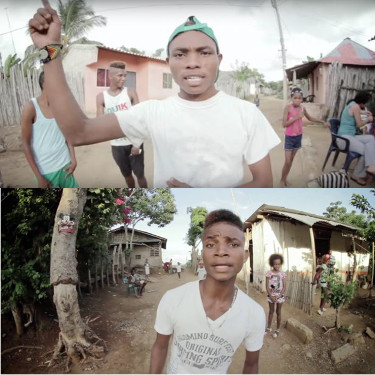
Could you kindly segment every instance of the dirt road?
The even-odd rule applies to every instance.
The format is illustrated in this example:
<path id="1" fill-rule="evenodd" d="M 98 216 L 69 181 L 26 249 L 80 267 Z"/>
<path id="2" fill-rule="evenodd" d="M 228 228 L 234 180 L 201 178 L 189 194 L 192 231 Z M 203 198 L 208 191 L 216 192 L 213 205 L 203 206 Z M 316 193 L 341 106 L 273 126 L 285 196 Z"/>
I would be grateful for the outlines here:
<path id="1" fill-rule="evenodd" d="M 73 373 L 149 373 L 150 351 L 156 335 L 153 327 L 158 303 L 165 291 L 196 279 L 195 274 L 185 270 L 180 281 L 176 275 L 153 274 L 151 283 L 146 286 L 146 292 L 141 299 L 136 299 L 133 294 L 126 298 L 124 285 L 103 289 L 90 296 L 85 296 L 81 303 L 81 316 L 85 319 L 93 320 L 90 326 L 97 334 L 107 342 L 109 351 L 102 362 L 98 362 L 98 367 L 88 365 L 73 369 Z M 266 335 L 260 357 L 260 373 L 372 373 L 375 366 L 375 341 L 364 335 L 365 343 L 356 348 L 356 354 L 335 366 L 330 359 L 330 351 L 343 345 L 348 334 L 331 331 L 325 335 L 321 325 L 333 326 L 335 315 L 333 309 L 329 308 L 323 317 L 314 313 L 311 317 L 285 303 L 282 312 L 282 328 L 280 336 L 276 339 Z M 48 323 L 44 321 L 44 329 L 33 335 L 29 335 L 18 341 L 11 326 L 2 320 L 2 332 L 6 334 L 2 338 L 2 350 L 17 345 L 31 345 L 42 349 L 22 349 L 2 355 L 2 373 L 63 373 L 64 367 L 47 368 L 45 363 L 51 355 L 45 352 L 51 351 L 57 340 L 58 328 L 57 322 L 51 316 Z M 363 332 L 367 325 L 375 329 L 374 306 L 371 311 L 357 306 L 342 312 L 343 325 L 353 324 L 353 332 Z M 292 334 L 283 327 L 285 322 L 290 316 L 311 328 L 315 337 L 310 344 L 304 345 Z M 240 347 L 234 357 L 228 373 L 242 373 L 245 351 L 244 347 Z M 258 292 L 250 285 L 250 295 L 267 310 L 265 295 Z M 244 290 L 243 282 L 236 283 Z"/>
<path id="2" fill-rule="evenodd" d="M 113 159 L 109 142 L 105 142 L 95 145 L 76 147 L 76 155 L 78 164 L 75 175 L 80 187 L 118 187 L 125 186 L 125 181 Z M 303 147 L 297 154 L 289 177 L 290 187 L 301 188 L 307 187 L 308 180 L 315 178 L 321 174 L 321 169 L 330 141 L 329 131 L 320 125 L 313 124 L 306 122 L 304 126 Z M 8 151 L 0 153 L 0 166 L 4 187 L 36 187 L 33 174 L 20 148 L 20 126 L 0 128 L 0 137 L 8 147 Z M 282 101 L 271 97 L 263 97 L 260 108 L 272 125 L 283 142 L 283 130 L 281 126 L 282 108 Z M 283 143 L 271 151 L 271 157 L 274 183 L 274 187 L 279 187 L 279 183 L 284 159 Z M 145 142 L 145 175 L 151 188 L 153 185 L 153 154 L 151 142 Z M 246 166 L 244 182 L 250 180 L 250 173 Z M 344 161 L 342 153 L 337 162 L 337 166 L 343 165 Z M 329 163 L 326 168 L 326 172 L 333 170 Z M 355 182 L 351 181 L 351 187 L 360 187 Z M 368 186 L 375 186 L 375 182 L 370 182 Z"/>

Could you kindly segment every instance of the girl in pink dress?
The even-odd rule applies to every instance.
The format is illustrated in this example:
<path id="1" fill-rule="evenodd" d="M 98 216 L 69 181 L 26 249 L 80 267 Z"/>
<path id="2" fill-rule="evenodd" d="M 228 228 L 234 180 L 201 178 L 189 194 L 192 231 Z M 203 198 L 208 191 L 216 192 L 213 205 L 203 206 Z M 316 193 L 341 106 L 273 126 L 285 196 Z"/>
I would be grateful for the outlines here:
<path id="1" fill-rule="evenodd" d="M 306 117 L 309 121 L 321 123 L 326 126 L 330 126 L 326 122 L 316 119 L 309 115 L 305 108 L 301 104 L 303 100 L 303 91 L 299 88 L 294 88 L 291 92 L 292 103 L 285 106 L 283 116 L 283 120 L 282 124 L 285 129 L 285 162 L 282 171 L 282 175 L 280 183 L 280 187 L 288 187 L 287 178 L 290 171 L 295 156 L 297 152 L 301 147 L 302 139 L 302 118 Z"/>
<path id="2" fill-rule="evenodd" d="M 285 297 L 284 295 L 286 288 L 286 273 L 279 271 L 283 263 L 283 256 L 279 254 L 272 254 L 269 259 L 269 263 L 272 269 L 266 273 L 266 280 L 267 300 L 269 304 L 268 325 L 267 323 L 266 333 L 272 332 L 271 327 L 276 303 L 277 324 L 277 328 L 274 332 L 273 337 L 277 338 L 280 332 L 281 320 L 281 311 L 282 305 L 285 301 Z"/>

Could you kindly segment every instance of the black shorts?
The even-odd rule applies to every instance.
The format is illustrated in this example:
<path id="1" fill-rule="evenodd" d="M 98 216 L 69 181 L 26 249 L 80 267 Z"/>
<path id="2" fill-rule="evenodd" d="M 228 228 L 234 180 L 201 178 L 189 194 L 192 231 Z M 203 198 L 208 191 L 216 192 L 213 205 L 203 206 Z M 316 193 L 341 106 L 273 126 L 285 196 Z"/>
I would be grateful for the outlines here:
<path id="1" fill-rule="evenodd" d="M 140 155 L 131 156 L 131 150 L 133 146 L 132 145 L 122 146 L 111 146 L 112 150 L 112 154 L 114 159 L 119 167 L 121 172 L 124 177 L 129 177 L 133 172 L 136 177 L 144 177 L 144 156 L 143 143 L 141 146 L 142 151 Z"/>

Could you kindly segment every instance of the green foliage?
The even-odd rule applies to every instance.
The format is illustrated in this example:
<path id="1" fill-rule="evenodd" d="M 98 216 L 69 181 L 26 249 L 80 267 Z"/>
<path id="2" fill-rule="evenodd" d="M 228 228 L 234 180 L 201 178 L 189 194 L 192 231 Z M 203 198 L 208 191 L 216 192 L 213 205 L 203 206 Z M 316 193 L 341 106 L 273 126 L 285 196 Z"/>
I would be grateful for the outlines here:
<path id="1" fill-rule="evenodd" d="M 119 212 L 115 203 L 115 199 L 127 189 L 100 188 L 94 189 L 87 189 L 87 200 L 79 224 L 79 231 L 77 237 L 77 241 L 76 245 L 78 250 L 78 256 L 77 256 L 79 272 L 81 274 L 86 273 L 88 261 L 89 259 L 92 266 L 101 259 L 105 262 L 109 261 L 108 246 L 108 229 L 117 221 L 121 219 L 121 213 Z"/>
<path id="2" fill-rule="evenodd" d="M 309 56 L 306 57 L 308 58 L 304 61 L 301 62 L 304 64 L 310 62 L 315 61 L 315 59 L 313 57 Z"/>
<path id="3" fill-rule="evenodd" d="M 351 302 L 354 297 L 356 292 L 358 289 L 358 283 L 357 281 L 347 284 L 342 281 L 341 277 L 337 274 L 333 274 L 328 277 L 329 289 L 328 299 L 332 307 L 338 310 L 342 306 L 346 305 Z"/>
<path id="4" fill-rule="evenodd" d="M 134 189 L 133 193 L 126 202 L 127 206 L 131 208 L 129 215 L 133 228 L 139 221 L 148 220 L 147 225 L 156 225 L 159 227 L 163 227 L 171 222 L 177 212 L 173 194 L 170 191 L 170 189 L 155 188 L 153 189 Z"/>
<path id="5" fill-rule="evenodd" d="M 242 62 L 240 65 L 237 60 L 236 60 L 234 69 L 232 74 L 234 79 L 240 81 L 240 82 L 244 82 L 251 78 L 251 77 L 255 78 L 257 82 L 262 84 L 265 85 L 265 82 L 264 75 L 260 73 L 256 68 L 252 69 L 249 67 L 249 63 Z"/>
<path id="6" fill-rule="evenodd" d="M 2 234 L 1 291 L 2 311 L 8 311 L 13 304 L 22 303 L 32 303 L 46 299 L 49 286 L 49 274 L 50 246 L 55 214 L 61 194 L 61 189 L 2 189 L 1 193 L 2 201 Z"/>
<path id="7" fill-rule="evenodd" d="M 95 15 L 95 13 L 85 0 L 68 0 L 66 1 L 58 0 L 58 12 L 62 25 L 62 34 L 63 54 L 67 53 L 71 44 L 77 43 L 78 40 L 84 41 L 87 45 L 87 39 L 82 39 L 92 28 L 99 26 L 106 26 L 106 17 Z"/>
<path id="8" fill-rule="evenodd" d="M 126 52 L 127 52 L 143 55 L 145 55 L 145 51 L 144 50 L 140 50 L 134 47 L 128 48 L 123 45 L 118 49 L 125 51 Z"/>
<path id="9" fill-rule="evenodd" d="M 371 215 L 371 208 L 367 207 L 368 212 L 364 210 L 362 214 L 357 214 L 355 210 L 348 212 L 346 208 L 342 206 L 342 201 L 338 201 L 333 203 L 330 203 L 330 205 L 323 214 L 325 216 L 328 218 L 345 223 L 356 226 L 361 229 L 359 231 L 360 235 L 368 241 L 375 241 L 375 222 Z M 359 205 L 363 202 L 362 197 L 355 193 L 352 198 L 352 205 L 358 204 Z"/>
<path id="10" fill-rule="evenodd" d="M 164 50 L 164 48 L 159 48 L 151 55 L 154 57 L 161 57 L 162 54 Z"/>
<path id="11" fill-rule="evenodd" d="M 17 57 L 17 54 L 13 54 L 15 55 L 8 55 L 8 56 L 5 61 L 4 66 L 4 73 L 6 78 L 10 78 L 10 72 L 12 68 L 20 63 L 21 59 Z"/>
<path id="12" fill-rule="evenodd" d="M 203 207 L 199 207 L 193 208 L 190 207 L 187 211 L 191 213 L 190 218 L 190 226 L 187 233 L 186 240 L 187 244 L 191 246 L 196 247 L 200 239 L 201 235 L 203 231 L 203 227 L 205 219 L 208 213 L 207 209 Z"/>

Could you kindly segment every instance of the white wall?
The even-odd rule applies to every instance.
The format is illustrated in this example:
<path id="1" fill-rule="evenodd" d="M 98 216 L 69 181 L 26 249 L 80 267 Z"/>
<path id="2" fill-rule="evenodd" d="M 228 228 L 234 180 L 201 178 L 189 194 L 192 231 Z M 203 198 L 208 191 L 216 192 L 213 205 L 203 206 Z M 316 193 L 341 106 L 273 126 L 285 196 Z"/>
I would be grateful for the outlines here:
<path id="1" fill-rule="evenodd" d="M 270 268 L 268 261 L 271 254 L 278 253 L 283 255 L 284 261 L 282 268 L 285 272 L 289 270 L 298 269 L 296 270 L 312 273 L 312 257 L 309 227 L 302 224 L 292 224 L 286 221 L 281 221 L 263 220 L 253 225 L 253 252 L 254 256 L 253 265 L 254 265 L 253 276 L 254 285 L 261 291 L 265 291 L 265 274 Z"/>

